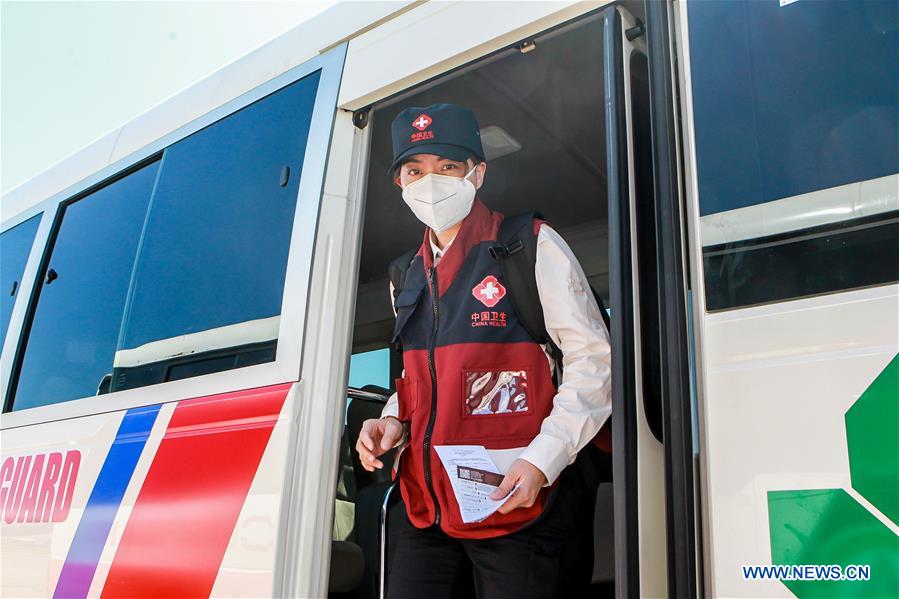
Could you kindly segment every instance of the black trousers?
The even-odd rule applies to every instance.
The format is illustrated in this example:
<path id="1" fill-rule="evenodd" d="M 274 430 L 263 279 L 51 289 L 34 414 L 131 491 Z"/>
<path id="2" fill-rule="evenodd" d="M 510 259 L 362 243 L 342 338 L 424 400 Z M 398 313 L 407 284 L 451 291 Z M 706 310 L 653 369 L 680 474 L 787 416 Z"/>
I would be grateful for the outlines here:
<path id="1" fill-rule="evenodd" d="M 459 539 L 447 536 L 437 525 L 424 529 L 415 528 L 409 521 L 402 501 L 389 514 L 390 549 L 387 599 L 524 599 L 568 599 L 588 596 L 593 566 L 593 518 L 596 490 L 585 483 L 573 463 L 560 476 L 558 492 L 549 508 L 530 526 L 511 534 L 488 539 Z"/>

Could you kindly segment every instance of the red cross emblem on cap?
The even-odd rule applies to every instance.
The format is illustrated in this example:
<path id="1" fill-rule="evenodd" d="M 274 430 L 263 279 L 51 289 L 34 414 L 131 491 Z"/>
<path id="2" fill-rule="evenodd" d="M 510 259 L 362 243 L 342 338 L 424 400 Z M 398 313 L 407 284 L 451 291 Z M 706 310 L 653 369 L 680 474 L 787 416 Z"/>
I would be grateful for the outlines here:
<path id="1" fill-rule="evenodd" d="M 506 290 L 493 275 L 488 275 L 477 285 L 472 290 L 473 296 L 480 301 L 487 307 L 493 307 L 505 296 Z"/>
<path id="2" fill-rule="evenodd" d="M 421 131 L 427 128 L 432 122 L 432 118 L 425 114 L 421 114 L 412 122 L 412 126 Z"/>

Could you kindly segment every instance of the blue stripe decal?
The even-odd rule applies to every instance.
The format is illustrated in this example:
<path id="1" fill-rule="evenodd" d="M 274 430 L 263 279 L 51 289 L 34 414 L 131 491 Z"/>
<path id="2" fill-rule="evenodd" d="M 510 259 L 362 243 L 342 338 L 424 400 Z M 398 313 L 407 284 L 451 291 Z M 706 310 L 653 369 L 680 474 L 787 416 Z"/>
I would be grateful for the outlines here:
<path id="1" fill-rule="evenodd" d="M 128 410 L 123 419 L 87 503 L 62 569 L 54 594 L 54 599 L 82 599 L 86 597 L 113 522 L 144 446 L 159 412 L 160 405 Z"/>

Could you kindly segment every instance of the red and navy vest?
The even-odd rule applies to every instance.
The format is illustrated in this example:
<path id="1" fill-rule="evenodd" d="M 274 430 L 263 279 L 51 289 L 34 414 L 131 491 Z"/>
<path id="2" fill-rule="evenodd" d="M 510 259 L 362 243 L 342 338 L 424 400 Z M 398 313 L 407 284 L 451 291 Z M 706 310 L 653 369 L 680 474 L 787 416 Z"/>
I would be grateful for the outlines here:
<path id="1" fill-rule="evenodd" d="M 399 339 L 403 346 L 404 377 L 396 381 L 399 404 L 399 419 L 410 422 L 410 437 L 399 464 L 400 487 L 410 521 L 420 529 L 436 523 L 449 535 L 462 538 L 489 538 L 514 532 L 542 514 L 550 487 L 543 487 L 533 507 L 516 509 L 508 514 L 495 513 L 479 523 L 464 524 L 447 475 L 433 446 L 447 445 L 483 445 L 489 450 L 524 448 L 536 437 L 545 418 L 549 415 L 556 390 L 546 354 L 519 322 L 507 293 L 499 265 L 487 249 L 496 242 L 503 215 L 492 211 L 476 199 L 458 234 L 435 268 L 427 231 L 422 245 L 407 271 L 404 287 L 394 302 L 397 313 L 394 342 Z"/>

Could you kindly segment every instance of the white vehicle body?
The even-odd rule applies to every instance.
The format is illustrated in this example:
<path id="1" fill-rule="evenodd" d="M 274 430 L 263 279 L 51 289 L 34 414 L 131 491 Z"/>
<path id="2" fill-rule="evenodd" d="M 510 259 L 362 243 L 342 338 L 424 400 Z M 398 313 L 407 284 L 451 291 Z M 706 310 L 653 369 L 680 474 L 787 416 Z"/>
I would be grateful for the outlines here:
<path id="1" fill-rule="evenodd" d="M 513 54 L 526 54 L 589 23 L 602 24 L 602 59 L 589 64 L 604 87 L 604 147 L 609 207 L 600 229 L 571 229 L 569 240 L 590 275 L 607 286 L 617 367 L 614 442 L 614 513 L 615 585 L 619 596 L 804 597 L 831 583 L 746 579 L 741 566 L 781 564 L 871 564 L 871 581 L 846 581 L 876 595 L 895 581 L 899 520 L 890 489 L 899 475 L 875 466 L 896 464 L 898 389 L 888 396 L 874 381 L 895 381 L 899 348 L 899 298 L 894 255 L 878 253 L 898 246 L 899 198 L 895 141 L 870 140 L 887 166 L 835 175 L 819 187 L 783 175 L 800 192 L 780 194 L 775 185 L 745 201 L 707 183 L 717 149 L 705 68 L 707 7 L 681 0 L 652 8 L 666 14 L 659 22 L 604 2 L 355 2 L 336 5 L 177 94 L 3 196 L 2 234 L 13 249 L 3 258 L 4 328 L 0 373 L 4 402 L 0 472 L 0 595 L 22 597 L 186 595 L 325 597 L 335 574 L 335 508 L 350 362 L 366 311 L 387 298 L 386 285 L 359 282 L 373 188 L 379 110 Z M 72 256 L 104 255 L 104 246 L 81 248 L 65 227 L 99 193 L 112 205 L 125 184 L 146 192 L 129 259 L 83 283 L 82 295 L 122 273 L 121 304 L 102 313 L 115 321 L 106 369 L 76 385 L 77 370 L 104 352 L 91 341 L 65 337 L 83 317 L 51 307 L 54 292 L 77 278 L 82 264 L 53 256 L 54 248 L 72 248 Z M 294 162 L 269 174 L 281 182 L 250 207 L 290 192 L 292 220 L 254 221 L 245 194 L 220 189 L 232 208 L 218 238 L 187 200 L 215 183 L 187 160 L 194 143 L 225 152 L 215 126 L 244 109 L 263 111 L 291 88 L 277 112 L 260 112 L 251 130 L 281 141 Z M 828 238 L 839 248 L 866 243 L 884 262 L 865 271 L 867 279 L 817 277 L 818 287 L 746 292 L 736 277 L 710 279 L 710 271 L 741 274 L 743 254 Z M 672 204 L 649 221 L 664 234 L 646 251 L 638 131 L 643 130 L 634 76 L 648 54 L 656 196 L 663 197 L 659 161 L 667 159 Z M 828 510 L 857 519 L 839 521 L 855 538 L 830 559 L 802 540 L 784 541 L 783 522 L 801 516 L 796 529 L 830 548 Z M 813 3 L 770 0 L 763 17 L 832 24 Z M 237 293 L 258 268 L 262 282 L 275 255 L 279 295 L 260 308 L 254 293 Z M 848 100 L 846 129 L 895 131 L 895 123 Z M 303 122 L 303 138 L 260 129 L 274 115 Z M 229 248 L 228 260 L 199 248 L 185 260 L 176 257 L 194 229 L 198 246 Z M 858 427 L 883 439 L 880 452 L 851 443 Z M 895 15 L 873 12 L 866 17 L 896 35 Z M 841 249 L 818 259 L 853 273 Z M 184 326 L 155 338 L 148 330 L 164 319 Z M 593 264 L 587 248 L 596 239 L 612 248 Z M 660 136 L 659 106 L 669 110 L 672 136 Z M 666 53 L 648 41 L 641 20 L 669 28 L 650 32 Z M 217 289 L 201 303 L 183 287 Z M 666 65 L 669 95 L 658 92 L 659 66 Z M 378 563 L 365 562 L 383 582 L 384 539 Z M 802 503 L 806 490 L 827 495 L 821 504 Z M 783 147 L 787 171 L 802 148 Z M 659 367 L 659 403 L 647 371 Z M 856 422 L 846 412 L 873 397 Z M 265 238 L 270 223 L 278 225 L 280 244 Z M 169 294 L 185 304 L 185 316 L 172 311 Z M 208 282 L 196 261 L 211 257 Z M 666 444 L 660 442 L 652 418 L 660 420 Z M 228 280 L 232 263 L 245 279 Z M 772 254 L 773 270 L 790 258 Z"/>

